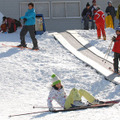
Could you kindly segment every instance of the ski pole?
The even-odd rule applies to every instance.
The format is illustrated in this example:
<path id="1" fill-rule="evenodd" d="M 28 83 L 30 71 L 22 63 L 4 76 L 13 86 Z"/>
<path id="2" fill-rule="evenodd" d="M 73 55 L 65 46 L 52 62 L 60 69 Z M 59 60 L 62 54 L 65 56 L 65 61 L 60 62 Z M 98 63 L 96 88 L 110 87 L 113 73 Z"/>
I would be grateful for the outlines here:
<path id="1" fill-rule="evenodd" d="M 19 114 L 13 115 L 9 115 L 9 117 L 21 116 L 25 115 L 36 114 L 41 113 L 50 112 L 48 110 L 46 111 L 41 111 L 28 113 Z"/>
<path id="2" fill-rule="evenodd" d="M 113 41 L 111 41 L 111 42 L 105 55 L 102 61 L 105 61 L 106 64 L 106 61 L 110 52 L 112 45 Z"/>
<path id="3" fill-rule="evenodd" d="M 33 109 L 38 108 L 47 108 L 49 107 L 43 106 L 33 106 Z M 61 107 L 53 107 L 56 108 L 63 108 Z"/>

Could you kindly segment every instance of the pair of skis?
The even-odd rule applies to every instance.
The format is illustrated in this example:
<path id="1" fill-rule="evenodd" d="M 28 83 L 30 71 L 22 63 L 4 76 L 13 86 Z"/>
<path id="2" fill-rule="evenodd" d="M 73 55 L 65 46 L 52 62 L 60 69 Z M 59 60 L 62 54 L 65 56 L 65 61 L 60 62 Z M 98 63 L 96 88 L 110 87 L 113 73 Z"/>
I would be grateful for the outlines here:
<path id="1" fill-rule="evenodd" d="M 2 42 L 2 46 L 7 47 L 18 48 L 22 49 L 20 50 L 27 49 L 32 50 L 32 48 L 28 47 L 20 47 L 13 45 L 7 45 L 3 43 Z M 35 50 L 33 51 L 37 51 L 39 50 Z"/>
<path id="2" fill-rule="evenodd" d="M 69 111 L 67 112 L 72 111 L 81 110 L 93 108 L 97 108 L 110 107 L 114 105 L 115 104 L 119 103 L 120 102 L 120 98 L 119 100 L 107 101 L 103 103 L 105 104 L 99 104 L 88 106 L 84 106 L 78 107 L 67 109 L 61 109 L 53 111 L 51 112 L 53 113 L 62 112 L 66 112 Z M 46 111 L 41 111 L 28 113 L 13 115 L 8 116 L 10 117 L 21 116 L 25 115 L 29 115 L 41 113 L 49 112 L 49 110 L 44 110 Z M 33 106 L 33 108 L 48 108 L 46 107 L 37 107 Z M 55 107 L 58 108 L 62 108 L 60 107 Z"/>

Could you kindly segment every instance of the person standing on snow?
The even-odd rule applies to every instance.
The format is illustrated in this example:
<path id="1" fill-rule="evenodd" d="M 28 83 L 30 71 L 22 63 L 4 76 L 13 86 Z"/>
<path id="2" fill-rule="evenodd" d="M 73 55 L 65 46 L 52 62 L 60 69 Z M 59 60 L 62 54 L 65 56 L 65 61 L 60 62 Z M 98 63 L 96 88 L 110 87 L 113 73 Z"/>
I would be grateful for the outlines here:
<path id="1" fill-rule="evenodd" d="M 91 13 L 89 1 L 86 5 L 86 8 L 83 10 L 82 15 L 84 22 L 84 28 L 85 30 L 89 30 L 89 21 L 91 18 Z"/>
<path id="2" fill-rule="evenodd" d="M 54 74 L 51 76 L 53 81 L 51 90 L 48 97 L 47 103 L 49 110 L 49 111 L 53 112 L 51 111 L 55 111 L 54 106 L 53 108 L 52 101 L 54 100 L 62 107 L 65 109 L 68 109 L 73 107 L 82 106 L 86 106 L 85 104 L 81 102 L 81 100 L 82 96 L 86 98 L 89 103 L 94 104 L 101 104 L 105 103 L 96 99 L 86 91 L 82 89 L 78 90 L 74 88 L 71 91 L 68 97 L 67 96 L 65 92 L 62 83 L 61 85 L 61 80 Z"/>
<path id="3" fill-rule="evenodd" d="M 119 73 L 118 68 L 119 68 L 118 65 L 119 64 L 118 60 L 120 60 L 120 27 L 117 27 L 116 29 L 116 33 L 117 37 L 114 36 L 113 35 L 112 40 L 114 43 L 113 50 L 112 50 L 114 53 L 114 61 L 113 59 L 114 63 L 113 65 L 114 67 L 114 71 L 115 73 Z"/>
<path id="4" fill-rule="evenodd" d="M 120 25 L 120 5 L 119 3 L 118 9 L 116 15 L 116 17 L 119 21 L 119 27 Z"/>
<path id="5" fill-rule="evenodd" d="M 36 15 L 34 7 L 34 4 L 33 3 L 29 3 L 28 6 L 28 10 L 25 14 L 25 16 L 23 16 L 19 19 L 23 19 L 25 23 L 20 33 L 21 44 L 17 46 L 20 47 L 27 47 L 25 40 L 25 36 L 29 30 L 29 32 L 33 43 L 33 48 L 31 49 L 35 50 L 39 50 L 37 40 L 35 37 L 35 21 Z"/>
<path id="6" fill-rule="evenodd" d="M 106 36 L 105 27 L 105 16 L 103 11 L 101 9 L 100 11 L 100 6 L 97 6 L 96 11 L 94 17 L 95 22 L 97 27 L 97 33 L 98 39 L 101 39 L 101 33 L 102 31 L 103 39 L 106 40 Z"/>
<path id="7" fill-rule="evenodd" d="M 112 2 L 110 1 L 108 1 L 108 8 L 107 6 L 105 13 L 106 11 L 107 15 L 111 15 L 112 16 L 113 24 L 114 26 L 114 18 L 116 15 L 115 9 L 112 5 Z"/>
<path id="8" fill-rule="evenodd" d="M 95 10 L 97 6 L 96 4 L 96 0 L 93 0 L 92 2 L 92 6 L 90 7 L 92 14 L 92 22 L 91 29 L 95 29 L 95 25 L 94 18 Z"/>

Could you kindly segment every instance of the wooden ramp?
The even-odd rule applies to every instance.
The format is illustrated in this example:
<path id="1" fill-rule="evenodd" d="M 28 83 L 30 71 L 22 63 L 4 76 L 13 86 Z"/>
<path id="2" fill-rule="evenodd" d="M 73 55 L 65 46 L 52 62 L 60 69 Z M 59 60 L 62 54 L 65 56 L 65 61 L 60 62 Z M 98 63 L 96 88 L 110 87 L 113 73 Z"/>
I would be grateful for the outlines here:
<path id="1" fill-rule="evenodd" d="M 103 75 L 106 79 L 107 80 L 108 80 L 116 85 L 119 85 L 120 83 L 120 76 L 117 74 L 116 74 L 109 70 L 109 67 L 113 67 L 111 60 L 111 58 L 109 58 L 109 60 L 104 63 L 103 60 L 103 56 L 100 56 L 95 53 L 86 47 L 86 45 L 90 46 L 89 43 L 87 43 L 85 44 L 84 38 L 83 40 L 82 38 L 82 43 L 84 43 L 84 44 L 81 44 L 80 41 L 77 40 L 74 36 L 67 32 L 60 33 L 56 33 L 57 32 L 53 33 L 53 34 L 55 38 L 56 39 L 68 50 L 78 58 L 93 68 L 98 72 Z M 91 45 L 92 49 L 94 49 L 96 48 L 93 48 Z M 97 50 L 97 52 L 101 52 L 99 51 Z"/>

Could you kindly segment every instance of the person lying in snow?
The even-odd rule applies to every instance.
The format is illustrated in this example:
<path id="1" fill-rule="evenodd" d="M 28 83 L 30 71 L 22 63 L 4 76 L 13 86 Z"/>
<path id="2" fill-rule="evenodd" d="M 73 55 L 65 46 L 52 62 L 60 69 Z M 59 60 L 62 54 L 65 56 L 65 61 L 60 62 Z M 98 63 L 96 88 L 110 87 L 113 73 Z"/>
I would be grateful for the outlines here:
<path id="1" fill-rule="evenodd" d="M 3 17 L 3 24 L 2 25 L 6 25 L 6 30 L 5 29 L 3 29 L 3 27 L 1 27 L 1 30 L 3 30 L 3 32 L 6 32 L 7 31 L 8 33 L 12 33 L 16 31 L 17 28 L 16 28 L 15 20 L 11 18 L 8 17 L 5 17 L 5 16 Z M 5 27 L 4 27 L 5 28 Z"/>
<path id="2" fill-rule="evenodd" d="M 112 50 L 114 53 L 114 60 L 113 58 L 114 64 L 113 63 L 114 68 L 114 72 L 116 73 L 120 72 L 118 70 L 119 67 L 118 66 L 119 62 L 117 61 L 120 60 L 120 26 L 116 28 L 116 31 L 117 37 L 113 36 L 112 39 L 112 40 L 114 43 L 113 50 Z"/>
<path id="3" fill-rule="evenodd" d="M 67 109 L 80 106 L 86 106 L 81 100 L 82 96 L 91 104 L 101 104 L 105 103 L 94 98 L 91 94 L 86 91 L 82 89 L 78 90 L 74 88 L 71 91 L 68 97 L 65 92 L 62 83 L 61 85 L 61 80 L 54 74 L 51 76 L 53 81 L 51 90 L 48 97 L 47 102 L 47 104 L 50 112 L 55 111 L 54 106 L 53 108 L 52 101 L 54 100 L 62 107 L 65 109 Z"/>

